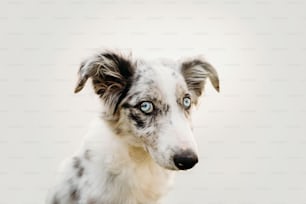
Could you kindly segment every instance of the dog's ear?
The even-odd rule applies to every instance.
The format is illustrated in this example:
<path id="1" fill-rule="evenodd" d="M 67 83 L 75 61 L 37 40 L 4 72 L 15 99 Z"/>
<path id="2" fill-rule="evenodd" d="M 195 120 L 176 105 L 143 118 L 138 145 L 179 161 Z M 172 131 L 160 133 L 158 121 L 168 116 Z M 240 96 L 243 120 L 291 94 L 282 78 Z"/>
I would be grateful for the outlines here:
<path id="1" fill-rule="evenodd" d="M 195 58 L 183 61 L 181 65 L 181 71 L 184 77 L 187 84 L 189 90 L 197 97 L 201 96 L 202 92 L 203 92 L 205 83 L 207 78 L 209 78 L 214 88 L 219 92 L 220 88 L 219 87 L 219 80 L 218 75 L 214 67 L 203 59 L 202 57 L 199 57 Z"/>
<path id="2" fill-rule="evenodd" d="M 105 51 L 86 60 L 81 64 L 78 75 L 80 75 L 74 92 L 77 93 L 82 90 L 88 78 L 91 78 L 95 92 L 102 98 L 104 102 L 111 110 L 115 112 L 119 103 L 124 97 L 131 85 L 131 79 L 134 73 L 134 67 L 133 63 L 129 58 L 117 53 L 110 51 Z"/>

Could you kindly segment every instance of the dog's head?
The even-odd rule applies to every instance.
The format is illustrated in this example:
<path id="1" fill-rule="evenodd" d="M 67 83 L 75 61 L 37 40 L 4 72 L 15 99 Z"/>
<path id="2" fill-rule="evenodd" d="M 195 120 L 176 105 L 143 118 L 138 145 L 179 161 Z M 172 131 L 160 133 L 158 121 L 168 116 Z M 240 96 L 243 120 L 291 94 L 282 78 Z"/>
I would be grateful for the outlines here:
<path id="1" fill-rule="evenodd" d="M 219 82 L 216 70 L 208 63 L 200 57 L 181 61 L 169 61 L 163 60 L 155 61 L 133 60 L 115 52 L 105 51 L 90 58 L 81 64 L 79 72 L 79 79 L 74 92 L 79 92 L 84 86 L 88 78 L 92 79 L 94 90 L 100 97 L 106 108 L 106 117 L 115 132 L 124 140 L 133 146 L 140 146 L 144 148 L 159 165 L 165 168 L 175 170 L 183 170 L 191 168 L 196 164 L 198 160 L 196 143 L 193 136 L 191 124 L 191 113 L 193 108 L 197 103 L 199 98 L 203 92 L 205 82 L 208 77 L 216 90 L 219 91 Z"/>

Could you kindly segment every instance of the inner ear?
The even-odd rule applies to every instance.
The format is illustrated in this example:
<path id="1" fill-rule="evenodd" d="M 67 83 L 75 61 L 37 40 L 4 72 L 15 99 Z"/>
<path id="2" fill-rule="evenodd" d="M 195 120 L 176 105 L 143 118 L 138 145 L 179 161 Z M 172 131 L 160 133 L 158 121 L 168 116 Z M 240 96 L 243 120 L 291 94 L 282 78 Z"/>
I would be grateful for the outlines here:
<path id="1" fill-rule="evenodd" d="M 96 94 L 98 94 L 105 104 L 109 110 L 113 111 L 114 114 L 117 110 L 118 106 L 127 93 L 132 83 L 132 78 L 134 73 L 135 67 L 133 61 L 129 58 L 121 54 L 115 52 L 109 51 L 105 51 L 91 57 L 83 62 L 80 67 L 79 72 L 79 77 L 75 91 L 76 93 L 82 90 L 88 78 L 92 78 L 92 83 Z"/>
<path id="2" fill-rule="evenodd" d="M 219 87 L 219 80 L 217 72 L 213 66 L 202 58 L 198 57 L 193 59 L 183 61 L 181 64 L 181 71 L 184 78 L 187 84 L 189 90 L 197 97 L 201 96 L 203 92 L 205 83 L 207 79 L 208 78 L 209 78 L 214 88 L 219 92 L 220 88 Z"/>

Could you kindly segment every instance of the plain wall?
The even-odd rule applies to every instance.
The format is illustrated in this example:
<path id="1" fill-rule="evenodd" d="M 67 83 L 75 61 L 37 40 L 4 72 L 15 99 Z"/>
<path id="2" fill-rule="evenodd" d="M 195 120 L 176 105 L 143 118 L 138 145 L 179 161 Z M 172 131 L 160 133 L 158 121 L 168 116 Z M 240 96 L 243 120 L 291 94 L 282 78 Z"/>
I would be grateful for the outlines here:
<path id="1" fill-rule="evenodd" d="M 0 131 L 0 204 L 40 204 L 44 202 L 47 190 L 54 181 L 56 169 L 62 160 L 77 150 L 91 120 L 99 114 L 100 107 L 98 99 L 89 84 L 80 94 L 73 94 L 80 62 L 103 47 L 118 48 L 124 51 L 132 51 L 133 55 L 150 58 L 163 57 L 176 59 L 203 54 L 209 62 L 215 66 L 219 74 L 221 91 L 218 95 L 208 82 L 205 95 L 202 99 L 201 105 L 194 115 L 195 133 L 200 151 L 200 163 L 191 171 L 179 173 L 172 190 L 165 199 L 165 203 L 182 204 L 306 204 L 306 148 L 305 127 L 306 101 L 305 87 L 306 79 L 305 61 L 306 47 L 306 2 L 299 0 L 260 0 L 256 1 L 230 0 L 156 1 L 134 0 L 130 1 L 42 0 L 38 1 L 2 0 L 0 4 Z"/>

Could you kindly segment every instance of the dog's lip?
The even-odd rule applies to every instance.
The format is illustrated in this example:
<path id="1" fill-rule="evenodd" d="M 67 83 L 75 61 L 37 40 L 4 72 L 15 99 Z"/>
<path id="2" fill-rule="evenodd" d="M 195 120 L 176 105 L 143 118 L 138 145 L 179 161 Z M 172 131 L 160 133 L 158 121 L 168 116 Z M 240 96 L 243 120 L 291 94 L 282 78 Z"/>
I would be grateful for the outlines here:
<path id="1" fill-rule="evenodd" d="M 162 167 L 168 170 L 175 171 L 179 171 L 179 169 L 177 167 L 173 166 L 169 167 L 168 165 L 167 167 L 161 166 Z"/>
<path id="2" fill-rule="evenodd" d="M 177 171 L 186 171 L 191 170 L 195 167 L 193 166 L 192 168 L 184 169 L 178 169 L 176 166 L 175 169 Z"/>

